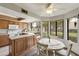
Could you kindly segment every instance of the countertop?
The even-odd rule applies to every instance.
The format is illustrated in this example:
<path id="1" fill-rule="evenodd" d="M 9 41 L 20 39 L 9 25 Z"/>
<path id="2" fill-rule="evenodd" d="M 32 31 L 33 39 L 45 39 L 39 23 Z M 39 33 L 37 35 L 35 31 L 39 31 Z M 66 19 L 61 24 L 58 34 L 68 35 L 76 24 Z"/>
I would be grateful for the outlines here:
<path id="1" fill-rule="evenodd" d="M 30 33 L 22 35 L 13 36 L 9 36 L 10 39 L 13 40 L 20 38 L 31 36 L 36 35 L 33 33 Z"/>

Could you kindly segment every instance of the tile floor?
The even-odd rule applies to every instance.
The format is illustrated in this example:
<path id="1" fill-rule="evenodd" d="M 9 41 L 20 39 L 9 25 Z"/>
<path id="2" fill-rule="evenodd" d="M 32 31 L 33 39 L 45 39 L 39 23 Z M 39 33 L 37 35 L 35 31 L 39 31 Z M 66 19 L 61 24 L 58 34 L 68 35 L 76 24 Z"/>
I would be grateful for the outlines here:
<path id="1" fill-rule="evenodd" d="M 38 55 L 36 46 L 34 46 L 29 52 L 25 52 L 22 56 L 41 56 L 39 55 Z M 77 56 L 75 54 L 71 53 L 72 56 Z M 56 56 L 61 56 L 57 54 Z M 52 56 L 51 54 L 50 56 Z"/>

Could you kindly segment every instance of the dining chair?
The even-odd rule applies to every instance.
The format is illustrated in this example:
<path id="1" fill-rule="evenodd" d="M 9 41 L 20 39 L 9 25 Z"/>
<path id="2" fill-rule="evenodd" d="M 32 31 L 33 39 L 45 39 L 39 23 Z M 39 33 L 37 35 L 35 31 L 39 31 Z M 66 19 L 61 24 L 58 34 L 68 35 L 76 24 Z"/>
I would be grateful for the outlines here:
<path id="1" fill-rule="evenodd" d="M 37 42 L 37 48 L 38 54 L 44 56 L 48 56 L 48 48 L 47 50 L 48 46 L 49 45 L 45 45 Z"/>
<path id="2" fill-rule="evenodd" d="M 41 38 L 41 37 L 42 36 L 38 35 L 36 37 L 38 42 Z"/>
<path id="3" fill-rule="evenodd" d="M 63 56 L 70 56 L 71 54 L 70 53 L 72 48 L 72 44 L 71 43 L 67 49 L 63 49 L 56 51 L 57 54 Z"/>

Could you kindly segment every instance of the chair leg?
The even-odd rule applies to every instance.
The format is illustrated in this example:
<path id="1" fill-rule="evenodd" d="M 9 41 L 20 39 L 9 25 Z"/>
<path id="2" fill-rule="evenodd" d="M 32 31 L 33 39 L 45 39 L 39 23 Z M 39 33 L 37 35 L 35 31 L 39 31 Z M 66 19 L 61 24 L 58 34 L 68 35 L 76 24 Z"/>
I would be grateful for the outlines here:
<path id="1" fill-rule="evenodd" d="M 48 55 L 48 50 L 46 48 L 46 54 L 48 57 L 49 53 Z"/>
<path id="2" fill-rule="evenodd" d="M 53 50 L 53 56 L 55 56 L 55 50 Z"/>
<path id="3" fill-rule="evenodd" d="M 37 49 L 37 53 L 39 56 L 40 52 L 39 54 L 39 49 Z"/>

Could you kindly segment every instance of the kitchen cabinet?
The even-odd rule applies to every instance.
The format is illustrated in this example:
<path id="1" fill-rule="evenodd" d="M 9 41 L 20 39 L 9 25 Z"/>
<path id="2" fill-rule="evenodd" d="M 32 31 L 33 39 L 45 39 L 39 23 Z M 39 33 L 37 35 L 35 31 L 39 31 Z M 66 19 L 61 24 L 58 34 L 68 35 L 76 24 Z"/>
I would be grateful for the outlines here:
<path id="1" fill-rule="evenodd" d="M 10 23 L 11 24 L 18 25 L 18 22 L 9 21 L 2 19 L 0 19 L 0 29 L 8 29 Z"/>
<path id="2" fill-rule="evenodd" d="M 36 43 L 37 42 L 35 38 L 32 38 L 35 36 L 33 35 L 34 36 L 29 36 L 21 38 L 16 38 L 18 39 L 9 40 L 11 41 L 10 48 L 10 54 L 13 56 L 18 56 L 24 53 L 24 52 L 28 52 L 29 51 L 33 48 Z"/>
<path id="3" fill-rule="evenodd" d="M 15 18 L 4 15 L 0 15 L 0 29 L 8 29 L 8 25 L 10 24 L 19 25 L 20 30 L 21 29 L 23 29 L 27 28 L 27 23 L 17 21 L 17 19 Z"/>
<path id="4" fill-rule="evenodd" d="M 1 19 L 0 20 L 0 29 L 7 29 L 8 27 L 8 21 Z"/>
<path id="5" fill-rule="evenodd" d="M 16 46 L 15 51 L 15 55 L 18 55 L 24 52 L 24 39 L 26 38 L 22 38 L 15 40 L 15 48 Z"/>
<path id="6" fill-rule="evenodd" d="M 32 47 L 34 42 L 33 41 L 33 36 L 28 37 L 30 36 L 26 37 L 25 40 L 25 49 L 27 49 L 27 50 L 31 48 Z"/>
<path id="7" fill-rule="evenodd" d="M 9 39 L 8 35 L 0 35 L 0 47 L 1 47 L 5 46 L 9 44 Z"/>

